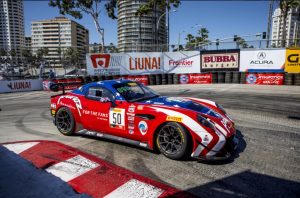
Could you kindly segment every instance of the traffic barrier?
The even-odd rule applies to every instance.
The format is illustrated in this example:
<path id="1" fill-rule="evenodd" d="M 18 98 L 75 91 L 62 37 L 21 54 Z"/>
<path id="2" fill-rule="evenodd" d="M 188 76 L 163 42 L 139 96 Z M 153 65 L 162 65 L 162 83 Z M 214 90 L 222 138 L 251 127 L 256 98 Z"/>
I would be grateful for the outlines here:
<path id="1" fill-rule="evenodd" d="M 212 72 L 212 83 L 218 83 L 218 73 L 216 72 Z"/>
<path id="2" fill-rule="evenodd" d="M 153 74 L 147 76 L 149 76 L 149 85 L 156 85 L 156 80 L 155 75 L 151 75 Z"/>
<path id="3" fill-rule="evenodd" d="M 225 72 L 218 72 L 218 83 L 225 83 Z"/>
<path id="4" fill-rule="evenodd" d="M 294 77 L 295 76 L 291 73 L 285 73 L 284 82 L 285 85 L 293 85 Z"/>
<path id="5" fill-rule="evenodd" d="M 162 81 L 161 74 L 157 74 L 155 75 L 156 79 L 156 85 L 161 85 L 162 83 Z"/>
<path id="6" fill-rule="evenodd" d="M 173 78 L 175 78 L 173 76 L 175 75 L 173 74 L 167 74 L 167 77 L 168 81 L 167 79 L 168 82 L 166 83 L 170 84 L 174 84 Z"/>
<path id="7" fill-rule="evenodd" d="M 240 72 L 240 84 L 245 84 L 246 82 L 246 73 L 244 72 Z"/>
<path id="8" fill-rule="evenodd" d="M 84 79 L 86 84 L 92 82 L 92 80 L 90 76 L 85 76 L 85 78 Z"/>
<path id="9" fill-rule="evenodd" d="M 179 84 L 179 75 L 178 74 L 174 74 L 173 79 L 173 84 Z"/>
<path id="10" fill-rule="evenodd" d="M 167 84 L 167 78 L 166 74 L 162 74 L 161 77 L 162 80 L 161 81 L 162 83 L 160 84 L 165 85 Z"/>
<path id="11" fill-rule="evenodd" d="M 233 72 L 232 77 L 232 83 L 237 84 L 241 83 L 240 82 L 240 72 Z"/>
<path id="12" fill-rule="evenodd" d="M 225 83 L 232 83 L 232 72 L 226 72 L 225 75 Z"/>
<path id="13" fill-rule="evenodd" d="M 294 85 L 298 85 L 299 87 L 300 83 L 300 73 L 296 73 L 295 75 L 294 73 Z"/>

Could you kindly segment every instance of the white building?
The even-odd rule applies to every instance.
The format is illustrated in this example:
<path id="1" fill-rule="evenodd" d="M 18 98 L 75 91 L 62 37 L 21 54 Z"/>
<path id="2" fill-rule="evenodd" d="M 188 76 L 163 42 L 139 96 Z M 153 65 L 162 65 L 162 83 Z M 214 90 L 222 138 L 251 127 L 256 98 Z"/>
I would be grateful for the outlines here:
<path id="1" fill-rule="evenodd" d="M 299 40 L 297 40 L 300 36 L 300 23 L 299 16 L 300 8 L 298 7 L 299 8 L 290 9 L 288 12 L 286 23 L 285 32 L 286 30 L 286 46 L 294 46 L 296 43 L 294 42 L 298 42 L 297 43 L 299 47 Z M 271 38 L 272 42 L 272 46 L 280 47 L 282 43 L 283 23 L 283 19 L 279 16 L 281 16 L 281 12 L 280 8 L 276 8 L 274 12 L 272 18 L 272 36 Z"/>
<path id="2" fill-rule="evenodd" d="M 162 46 L 160 48 L 156 47 L 157 44 L 161 45 L 163 44 L 167 44 L 167 36 L 166 19 L 165 10 L 161 10 L 158 8 L 152 13 L 144 16 L 139 19 L 135 14 L 140 5 L 145 4 L 145 0 L 134 0 L 136 1 L 128 0 L 118 1 L 118 47 L 120 52 L 146 51 L 160 51 Z"/>
<path id="3" fill-rule="evenodd" d="M 25 35 L 24 25 L 23 2 L 22 0 L 0 0 L 0 49 L 3 49 L 8 52 L 12 51 L 12 50 L 16 52 L 16 58 L 21 58 L 21 53 L 23 48 L 25 44 L 25 38 L 24 33 Z"/>
<path id="4" fill-rule="evenodd" d="M 64 58 L 64 53 L 66 49 L 71 48 L 75 49 L 80 52 L 80 56 L 81 66 L 84 65 L 85 59 L 85 55 L 88 49 L 89 39 L 89 31 L 83 26 L 75 22 L 64 17 L 57 17 L 53 19 L 31 22 L 31 44 L 33 53 L 37 53 L 38 49 L 46 48 L 48 49 L 48 53 L 45 57 L 50 66 L 58 69 L 62 69 L 62 61 Z"/>

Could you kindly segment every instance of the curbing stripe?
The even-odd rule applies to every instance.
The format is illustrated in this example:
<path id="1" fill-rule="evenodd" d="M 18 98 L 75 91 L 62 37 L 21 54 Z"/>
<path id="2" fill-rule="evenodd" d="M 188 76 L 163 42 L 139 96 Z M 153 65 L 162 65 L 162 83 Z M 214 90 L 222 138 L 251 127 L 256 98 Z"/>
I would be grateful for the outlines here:
<path id="1" fill-rule="evenodd" d="M 78 155 L 74 157 L 65 161 L 58 163 L 46 169 L 45 170 L 50 173 L 62 179 L 62 180 L 67 182 L 99 166 L 100 165 L 83 157 L 79 155 Z"/>
<path id="2" fill-rule="evenodd" d="M 160 196 L 163 192 L 163 190 L 154 186 L 145 183 L 137 180 L 136 179 L 132 179 L 130 180 L 112 192 L 105 196 L 105 198 L 116 198 L 120 197 L 125 198 L 156 198 Z"/>
<path id="3" fill-rule="evenodd" d="M 15 152 L 13 153 L 19 154 L 40 143 L 38 142 L 26 142 L 22 143 L 17 143 L 5 145 L 2 146 L 6 147 L 9 150 Z"/>

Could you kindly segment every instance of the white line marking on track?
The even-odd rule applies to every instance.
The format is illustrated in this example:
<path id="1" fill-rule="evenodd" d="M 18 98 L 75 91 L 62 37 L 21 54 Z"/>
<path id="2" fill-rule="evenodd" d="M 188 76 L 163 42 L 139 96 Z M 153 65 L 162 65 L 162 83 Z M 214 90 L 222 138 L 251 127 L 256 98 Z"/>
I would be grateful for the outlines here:
<path id="1" fill-rule="evenodd" d="M 62 179 L 63 181 L 67 182 L 91 170 L 99 166 L 99 164 L 98 164 L 83 157 L 83 156 L 78 155 L 74 157 L 67 160 L 54 165 L 46 169 L 46 171 Z"/>
<path id="2" fill-rule="evenodd" d="M 105 198 L 120 198 L 118 197 L 127 198 L 155 198 L 160 196 L 163 192 L 163 190 L 154 186 L 145 183 L 134 179 L 132 179 L 130 180 L 124 184 L 107 195 L 106 194 Z"/>
<path id="3" fill-rule="evenodd" d="M 26 142 L 22 143 L 15 143 L 4 145 L 2 145 L 8 149 L 8 150 L 12 151 L 17 154 L 19 154 L 28 149 L 38 144 L 40 142 Z"/>

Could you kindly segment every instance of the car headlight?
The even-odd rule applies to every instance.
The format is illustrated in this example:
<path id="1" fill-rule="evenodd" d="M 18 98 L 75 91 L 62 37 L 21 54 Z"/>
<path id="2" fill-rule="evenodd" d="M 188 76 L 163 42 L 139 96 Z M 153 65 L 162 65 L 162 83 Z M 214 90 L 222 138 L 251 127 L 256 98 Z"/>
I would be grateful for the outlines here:
<path id="1" fill-rule="evenodd" d="M 225 109 L 220 105 L 221 104 L 216 103 L 217 108 L 219 108 L 225 115 L 226 113 Z"/>
<path id="2" fill-rule="evenodd" d="M 201 125 L 205 125 L 204 126 L 209 128 L 214 129 L 214 125 L 204 117 L 202 115 L 198 114 L 197 117 L 198 121 Z"/>

